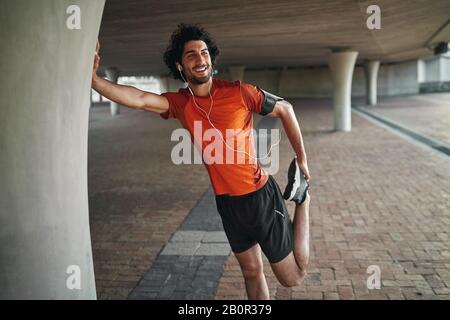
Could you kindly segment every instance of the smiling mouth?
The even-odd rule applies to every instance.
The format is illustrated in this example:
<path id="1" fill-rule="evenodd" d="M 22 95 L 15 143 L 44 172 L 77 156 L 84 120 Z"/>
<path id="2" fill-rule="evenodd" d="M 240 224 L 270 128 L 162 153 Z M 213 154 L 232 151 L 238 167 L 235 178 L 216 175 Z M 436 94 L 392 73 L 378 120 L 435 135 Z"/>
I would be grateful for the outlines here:
<path id="1" fill-rule="evenodd" d="M 194 68 L 193 70 L 198 73 L 202 73 L 206 71 L 208 68 L 208 66 L 202 66 L 204 67 Z"/>

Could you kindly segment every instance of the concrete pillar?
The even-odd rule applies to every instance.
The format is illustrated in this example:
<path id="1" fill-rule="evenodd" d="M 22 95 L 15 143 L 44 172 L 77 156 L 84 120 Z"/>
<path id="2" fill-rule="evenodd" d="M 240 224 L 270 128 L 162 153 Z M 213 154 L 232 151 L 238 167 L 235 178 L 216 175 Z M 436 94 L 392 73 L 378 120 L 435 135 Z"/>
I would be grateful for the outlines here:
<path id="1" fill-rule="evenodd" d="M 378 74 L 380 63 L 380 61 L 366 61 L 364 65 L 365 74 L 366 78 L 366 101 L 367 105 L 375 106 L 377 103 L 377 82 Z"/>
<path id="2" fill-rule="evenodd" d="M 330 56 L 328 61 L 332 76 L 334 85 L 334 99 L 335 121 L 335 129 L 338 131 L 351 131 L 351 89 L 353 72 L 358 53 L 355 51 L 342 51 L 340 52 L 333 52 Z"/>
<path id="3" fill-rule="evenodd" d="M 1 0 L 0 5 L 0 29 L 1 49 L 0 62 L 2 73 L 0 82 L 0 299 L 96 299 L 89 221 L 87 178 L 87 146 L 89 110 L 89 95 L 94 52 L 105 1 L 76 1 L 78 9 L 68 8 L 74 2 L 68 1 L 31 1 Z M 79 9 L 80 29 L 69 29 L 66 22 Z"/>
<path id="4" fill-rule="evenodd" d="M 105 74 L 108 79 L 109 80 L 115 83 L 117 83 L 120 73 L 118 69 L 116 68 L 109 68 L 105 69 Z M 115 115 L 120 114 L 120 109 L 119 105 L 115 102 L 114 101 L 110 101 L 110 109 L 111 115 Z"/>
<path id="5" fill-rule="evenodd" d="M 244 78 L 245 66 L 239 65 L 235 65 L 237 66 L 229 66 L 229 70 L 230 78 L 232 81 L 236 81 L 238 80 L 242 82 L 244 81 Z"/>
<path id="6" fill-rule="evenodd" d="M 424 60 L 422 59 L 418 59 L 417 62 L 417 81 L 420 83 L 422 83 L 426 81 L 426 65 Z"/>

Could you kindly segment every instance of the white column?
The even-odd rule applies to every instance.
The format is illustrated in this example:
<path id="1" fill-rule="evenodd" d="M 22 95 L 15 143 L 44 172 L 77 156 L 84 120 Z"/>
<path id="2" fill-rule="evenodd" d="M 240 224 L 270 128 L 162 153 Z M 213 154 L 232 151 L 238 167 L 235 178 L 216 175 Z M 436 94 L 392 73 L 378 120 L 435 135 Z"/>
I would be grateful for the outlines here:
<path id="1" fill-rule="evenodd" d="M 0 0 L 1 77 L 0 84 L 0 299 L 96 299 L 89 221 L 87 178 L 87 145 L 91 79 L 93 58 L 105 1 L 75 1 L 81 13 L 80 29 L 69 29 L 65 22 L 71 15 L 66 13 L 71 1 L 30 1 Z"/>
<path id="2" fill-rule="evenodd" d="M 366 78 L 366 101 L 367 105 L 374 106 L 377 104 L 377 80 L 380 63 L 380 61 L 366 61 L 364 65 L 364 67 Z"/>
<path id="3" fill-rule="evenodd" d="M 108 68 L 104 70 L 106 71 L 105 72 L 107 79 L 115 83 L 117 83 L 120 73 L 118 69 L 116 68 Z M 120 113 L 120 109 L 119 105 L 115 102 L 114 101 L 110 101 L 110 109 L 111 115 L 116 115 Z"/>
<path id="4" fill-rule="evenodd" d="M 232 81 L 236 81 L 238 80 L 242 82 L 244 81 L 244 78 L 245 66 L 241 65 L 236 65 L 234 66 L 230 66 L 228 67 L 230 76 L 230 78 Z"/>
<path id="5" fill-rule="evenodd" d="M 334 85 L 334 99 L 335 121 L 335 129 L 338 131 L 351 131 L 351 89 L 353 72 L 358 53 L 355 51 L 344 51 L 340 52 L 333 52 L 329 58 L 329 63 Z"/>

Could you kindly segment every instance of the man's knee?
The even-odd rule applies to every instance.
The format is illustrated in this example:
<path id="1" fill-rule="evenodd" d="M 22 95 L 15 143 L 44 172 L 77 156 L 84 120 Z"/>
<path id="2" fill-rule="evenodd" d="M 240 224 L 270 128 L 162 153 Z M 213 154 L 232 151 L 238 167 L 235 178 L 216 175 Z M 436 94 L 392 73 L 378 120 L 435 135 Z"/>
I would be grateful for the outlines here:
<path id="1" fill-rule="evenodd" d="M 306 274 L 307 273 L 300 270 L 299 271 L 296 275 L 280 281 L 281 285 L 288 288 L 293 287 L 301 286 L 303 284 Z"/>
<path id="2" fill-rule="evenodd" d="M 256 263 L 250 263 L 243 266 L 241 268 L 242 272 L 245 279 L 252 279 L 256 278 L 261 275 L 263 271 L 263 267 L 262 264 Z"/>
<path id="3" fill-rule="evenodd" d="M 301 254 L 297 254 L 296 257 L 296 261 L 298 266 L 302 271 L 306 273 L 308 268 L 309 262 L 309 250 L 310 249 L 306 248 L 304 249 L 303 249 Z"/>

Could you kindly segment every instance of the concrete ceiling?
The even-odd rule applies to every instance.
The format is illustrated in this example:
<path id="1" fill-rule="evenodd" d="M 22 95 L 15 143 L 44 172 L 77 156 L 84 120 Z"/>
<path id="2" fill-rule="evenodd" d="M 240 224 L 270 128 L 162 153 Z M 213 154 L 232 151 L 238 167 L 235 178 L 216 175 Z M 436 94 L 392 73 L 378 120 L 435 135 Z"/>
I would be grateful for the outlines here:
<path id="1" fill-rule="evenodd" d="M 249 68 L 288 67 L 326 65 L 330 48 L 341 47 L 348 47 L 359 52 L 359 62 L 363 59 L 379 59 L 383 62 L 395 62 L 432 55 L 432 50 L 425 48 L 441 41 L 450 41 L 450 0 L 380 0 L 374 1 L 338 0 L 234 0 L 220 1 L 198 0 L 167 0 L 163 1 L 143 0 L 106 0 L 100 33 L 102 66 L 116 67 L 121 70 L 121 75 L 160 75 L 168 73 L 161 56 L 168 44 L 170 35 L 180 22 L 197 23 L 206 28 L 215 39 L 221 50 L 218 65 L 222 69 L 230 65 L 241 64 Z M 367 7 L 375 2 L 381 9 L 381 30 L 370 30 L 366 27 Z"/>

